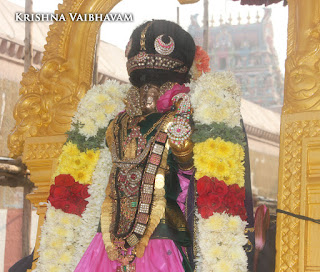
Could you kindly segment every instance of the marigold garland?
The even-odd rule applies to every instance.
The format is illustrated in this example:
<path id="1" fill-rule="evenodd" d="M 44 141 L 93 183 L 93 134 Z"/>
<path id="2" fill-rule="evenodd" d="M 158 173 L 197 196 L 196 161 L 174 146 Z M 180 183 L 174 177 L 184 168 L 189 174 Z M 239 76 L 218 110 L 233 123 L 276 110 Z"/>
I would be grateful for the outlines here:
<path id="1" fill-rule="evenodd" d="M 194 147 L 194 164 L 197 170 L 195 177 L 199 179 L 204 176 L 215 177 L 220 180 L 222 180 L 228 185 L 237 184 L 241 187 L 245 186 L 244 185 L 244 168 L 243 164 L 244 156 L 244 151 L 242 146 L 238 144 L 234 144 L 230 142 L 226 142 L 219 137 L 215 139 L 210 138 L 205 141 L 200 143 L 196 143 Z"/>
<path id="2" fill-rule="evenodd" d="M 95 168 L 99 157 L 100 151 L 88 150 L 86 152 L 82 152 L 78 149 L 77 144 L 71 142 L 67 142 L 67 144 L 63 146 L 61 154 L 59 158 L 59 163 L 55 175 L 64 174 L 69 174 L 74 177 L 76 181 L 77 181 L 81 184 L 91 184 L 91 177 L 93 172 Z"/>

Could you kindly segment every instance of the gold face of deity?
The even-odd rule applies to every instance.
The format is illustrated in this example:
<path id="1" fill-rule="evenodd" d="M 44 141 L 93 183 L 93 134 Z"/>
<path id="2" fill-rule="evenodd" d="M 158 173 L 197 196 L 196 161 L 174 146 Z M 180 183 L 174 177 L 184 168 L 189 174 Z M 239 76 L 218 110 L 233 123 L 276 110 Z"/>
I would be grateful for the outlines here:
<path id="1" fill-rule="evenodd" d="M 152 113 L 157 112 L 157 106 L 156 108 L 157 102 L 158 98 L 159 100 L 160 92 L 160 88 L 154 85 L 150 84 L 144 84 L 140 89 L 140 102 L 142 113 L 143 115 Z"/>

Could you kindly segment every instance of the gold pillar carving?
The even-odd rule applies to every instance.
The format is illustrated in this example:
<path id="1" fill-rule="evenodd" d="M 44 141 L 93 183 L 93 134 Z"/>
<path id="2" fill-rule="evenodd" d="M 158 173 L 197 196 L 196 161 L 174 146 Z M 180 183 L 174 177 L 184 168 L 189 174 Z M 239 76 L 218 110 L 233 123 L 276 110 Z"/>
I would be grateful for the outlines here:
<path id="1" fill-rule="evenodd" d="M 59 4 L 56 14 L 64 14 L 66 21 L 56 22 L 50 26 L 41 69 L 30 68 L 28 72 L 23 74 L 21 83 L 20 96 L 14 111 L 14 117 L 16 121 L 16 125 L 8 139 L 8 145 L 12 157 L 22 156 L 23 160 L 27 165 L 31 173 L 31 179 L 37 189 L 27 197 L 37 209 L 39 220 L 34 259 L 38 257 L 37 250 L 39 246 L 40 228 L 44 221 L 46 206 L 42 204 L 46 202 L 49 191 L 50 184 L 62 146 L 66 139 L 65 133 L 70 127 L 72 117 L 80 100 L 92 84 L 92 78 L 96 37 L 102 22 L 81 22 L 71 21 L 69 13 L 77 14 L 91 13 L 104 14 L 109 12 L 120 0 L 64 0 L 63 4 Z M 197 3 L 200 0 L 178 0 L 182 4 Z M 37 265 L 34 261 L 32 269 Z"/>
<path id="2" fill-rule="evenodd" d="M 278 208 L 289 212 L 314 218 L 320 218 L 320 50 L 320 0 L 289 0 L 288 44 L 286 65 L 284 103 L 281 120 L 280 150 L 279 185 L 278 196 Z M 278 212 L 277 221 L 277 229 L 276 246 L 277 250 L 276 263 L 276 271 L 320 271 L 319 235 L 320 231 L 320 225 L 292 217 Z"/>

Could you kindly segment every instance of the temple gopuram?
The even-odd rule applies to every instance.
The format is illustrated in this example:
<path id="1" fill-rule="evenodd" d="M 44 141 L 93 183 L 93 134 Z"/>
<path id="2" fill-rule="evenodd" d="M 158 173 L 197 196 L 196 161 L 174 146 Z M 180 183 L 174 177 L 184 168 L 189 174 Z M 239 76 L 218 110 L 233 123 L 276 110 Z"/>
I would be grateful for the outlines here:
<path id="1" fill-rule="evenodd" d="M 277 53 L 274 47 L 273 38 L 273 28 L 271 18 L 271 9 L 266 8 L 262 20 L 258 14 L 252 18 L 248 15 L 246 24 L 243 24 L 240 15 L 235 19 L 230 16 L 226 23 L 220 16 L 218 27 L 214 25 L 214 20 L 210 19 L 208 53 L 210 57 L 210 67 L 214 70 L 218 71 L 229 70 L 234 73 L 242 89 L 243 98 L 261 106 L 275 111 L 280 112 L 283 102 L 283 76 L 279 68 Z M 197 45 L 203 45 L 203 27 L 200 26 L 197 20 L 197 15 L 191 16 L 191 22 L 188 31 L 193 37 Z"/>

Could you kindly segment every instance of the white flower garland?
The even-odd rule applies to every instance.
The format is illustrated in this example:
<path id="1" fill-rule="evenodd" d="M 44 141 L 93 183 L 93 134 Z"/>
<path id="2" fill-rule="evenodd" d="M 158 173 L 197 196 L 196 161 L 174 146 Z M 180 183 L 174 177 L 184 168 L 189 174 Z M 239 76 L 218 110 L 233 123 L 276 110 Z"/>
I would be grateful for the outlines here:
<path id="1" fill-rule="evenodd" d="M 207 219 L 203 219 L 201 215 L 197 214 L 198 220 L 198 247 L 202 254 L 198 255 L 197 263 L 197 271 L 228 272 L 243 272 L 247 271 L 247 257 L 243 247 L 247 243 L 247 239 L 244 234 L 246 223 L 238 216 L 233 216 L 223 213 L 222 214 L 216 213 Z"/>
<path id="2" fill-rule="evenodd" d="M 191 82 L 190 86 L 191 92 L 191 102 L 194 110 L 193 115 L 193 119 L 197 122 L 208 125 L 212 124 L 214 122 L 218 123 L 222 122 L 225 123 L 230 127 L 240 126 L 240 115 L 241 91 L 232 73 L 230 72 L 208 72 L 210 73 L 205 73 L 196 81 Z"/>
<path id="3" fill-rule="evenodd" d="M 91 195 L 86 199 L 88 203 L 81 217 L 77 215 L 66 213 L 59 209 L 56 209 L 48 203 L 48 207 L 46 215 L 46 219 L 41 229 L 41 239 L 39 249 L 39 258 L 35 272 L 70 272 L 74 271 L 78 263 L 95 235 L 100 220 L 101 208 L 103 202 L 105 198 L 105 191 L 107 186 L 112 165 L 111 153 L 104 143 L 100 150 L 100 154 L 99 159 L 91 178 L 92 183 L 88 187 L 88 193 Z M 71 129 L 74 130 L 74 124 L 81 124 L 80 133 L 87 138 L 96 136 L 99 129 L 105 127 L 125 106 L 123 102 L 129 85 L 120 85 L 117 81 L 111 80 L 102 85 L 98 85 L 89 90 L 79 104 L 77 112 L 72 120 L 73 125 Z"/>
<path id="4" fill-rule="evenodd" d="M 124 101 L 127 92 L 130 86 L 127 84 L 120 84 L 114 80 L 108 80 L 105 84 L 101 85 L 97 85 L 88 91 L 82 100 L 80 101 L 77 112 L 73 118 L 72 121 L 73 124 L 79 123 L 83 125 L 80 129 L 80 133 L 88 138 L 91 137 L 96 136 L 98 129 L 104 127 L 121 111 L 125 108 Z"/>

